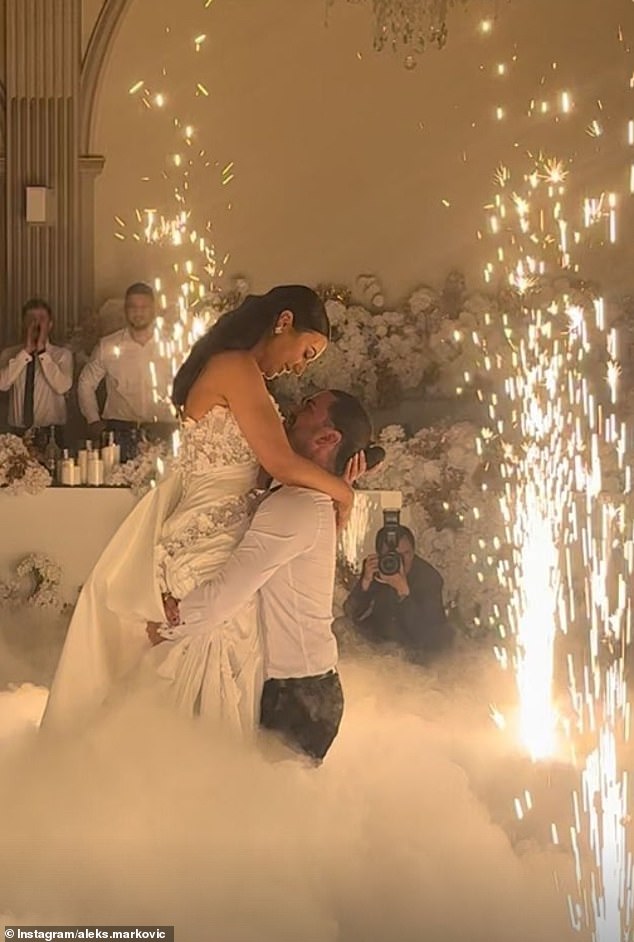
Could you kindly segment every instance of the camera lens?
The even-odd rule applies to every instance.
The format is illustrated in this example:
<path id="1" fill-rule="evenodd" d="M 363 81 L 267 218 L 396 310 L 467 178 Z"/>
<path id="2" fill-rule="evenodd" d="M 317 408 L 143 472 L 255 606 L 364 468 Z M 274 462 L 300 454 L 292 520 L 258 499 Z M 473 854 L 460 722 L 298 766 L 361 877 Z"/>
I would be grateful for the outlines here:
<path id="1" fill-rule="evenodd" d="M 380 555 L 378 565 L 379 570 L 382 575 L 389 576 L 395 575 L 399 572 L 401 563 L 400 556 L 397 552 L 387 552 L 384 554 Z"/>

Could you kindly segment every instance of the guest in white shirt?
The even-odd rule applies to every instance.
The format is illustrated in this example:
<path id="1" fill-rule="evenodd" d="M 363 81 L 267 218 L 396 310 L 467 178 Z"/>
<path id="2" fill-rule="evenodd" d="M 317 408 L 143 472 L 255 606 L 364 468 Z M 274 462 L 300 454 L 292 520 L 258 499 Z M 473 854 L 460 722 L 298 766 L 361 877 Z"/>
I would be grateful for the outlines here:
<path id="1" fill-rule="evenodd" d="M 101 339 L 94 348 L 90 359 L 80 374 L 78 385 L 78 397 L 80 409 L 88 424 L 91 437 L 98 439 L 104 431 L 115 431 L 124 452 L 135 451 L 134 441 L 138 429 L 153 430 L 155 438 L 167 434 L 175 427 L 175 418 L 169 402 L 169 392 L 172 376 L 171 362 L 161 355 L 160 345 L 154 337 L 156 314 L 154 293 L 151 287 L 142 283 L 135 283 L 126 290 L 124 307 L 127 326 Z M 97 387 L 105 379 L 106 395 L 105 404 L 101 416 L 97 396 Z"/>
<path id="2" fill-rule="evenodd" d="M 261 727 L 275 732 L 289 747 L 321 762 L 337 734 L 343 711 L 343 694 L 337 671 L 337 643 L 331 627 L 336 555 L 336 523 L 332 500 L 327 495 L 307 488 L 285 486 L 273 489 L 260 505 L 245 536 L 225 567 L 214 579 L 193 591 L 182 602 L 166 599 L 166 615 L 172 629 L 150 624 L 147 633 L 154 644 L 188 635 L 207 634 L 224 621 L 230 619 L 255 593 L 259 593 L 259 616 L 263 635 L 265 680 L 261 703 Z M 343 477 L 348 460 L 357 454 L 351 476 L 356 477 L 366 468 L 363 453 L 371 438 L 371 422 L 357 398 L 337 390 L 326 390 L 306 400 L 286 428 L 292 448 L 324 468 Z"/>
<path id="3" fill-rule="evenodd" d="M 23 344 L 3 350 L 0 355 L 0 391 L 10 391 L 8 422 L 10 429 L 14 434 L 23 435 L 29 430 L 55 426 L 58 444 L 62 444 L 64 427 L 67 419 L 65 396 L 72 386 L 73 372 L 73 353 L 66 348 L 51 344 L 50 338 L 53 322 L 51 307 L 47 302 L 39 298 L 33 298 L 26 302 L 22 310 Z"/>

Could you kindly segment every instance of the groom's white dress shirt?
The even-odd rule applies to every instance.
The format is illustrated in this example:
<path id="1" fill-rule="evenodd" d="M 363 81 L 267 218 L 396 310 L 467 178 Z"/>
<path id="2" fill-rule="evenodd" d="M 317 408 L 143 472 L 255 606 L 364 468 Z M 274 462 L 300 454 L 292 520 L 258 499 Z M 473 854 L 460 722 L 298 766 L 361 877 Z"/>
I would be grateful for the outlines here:
<path id="1" fill-rule="evenodd" d="M 336 550 L 336 528 L 333 504 L 328 496 L 310 489 L 285 486 L 266 497 L 258 509 L 245 536 L 227 563 L 214 579 L 193 591 L 180 603 L 181 625 L 168 634 L 172 637 L 213 633 L 213 629 L 236 614 L 246 602 L 258 592 L 259 614 L 264 644 L 265 677 L 280 679 L 320 675 L 333 669 L 337 662 L 337 644 L 332 629 L 332 619 Z"/>

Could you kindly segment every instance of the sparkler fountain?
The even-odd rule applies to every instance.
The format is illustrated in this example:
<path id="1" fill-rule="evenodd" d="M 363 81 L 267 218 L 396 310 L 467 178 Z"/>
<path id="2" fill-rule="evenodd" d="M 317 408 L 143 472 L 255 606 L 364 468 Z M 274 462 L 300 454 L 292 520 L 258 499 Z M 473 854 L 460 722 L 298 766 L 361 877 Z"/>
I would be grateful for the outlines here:
<path id="1" fill-rule="evenodd" d="M 618 757 L 629 738 L 629 710 L 624 659 L 631 636 L 632 533 L 627 508 L 631 500 L 631 470 L 626 464 L 626 426 L 615 411 L 619 371 L 615 330 L 607 330 L 604 302 L 581 282 L 553 290 L 547 280 L 572 269 L 564 211 L 566 173 L 561 163 L 540 159 L 509 200 L 510 174 L 504 169 L 497 173 L 499 187 L 490 224 L 497 246 L 497 263 L 486 267 L 489 280 L 499 266 L 505 269 L 518 306 L 514 330 L 506 323 L 510 370 L 504 378 L 504 398 L 491 397 L 489 413 L 500 435 L 517 444 L 502 469 L 503 487 L 501 502 L 508 551 L 499 558 L 498 571 L 509 598 L 501 646 L 495 650 L 503 667 L 514 667 L 519 701 L 518 734 L 533 761 L 566 755 L 581 769 L 579 789 L 572 796 L 574 822 L 569 832 L 577 879 L 576 900 L 568 899 L 573 927 L 590 931 L 595 942 L 631 938 L 633 857 L 628 849 L 628 780 Z M 569 716 L 560 715 L 554 704 L 554 678 L 559 638 L 574 635 L 585 640 L 580 657 L 568 656 Z M 621 494 L 606 494 L 602 487 L 602 458 L 609 455 L 620 479 Z M 608 219 L 610 237 L 614 229 L 614 200 L 609 201 Z M 593 744 L 584 760 L 580 747 L 581 737 Z M 486 360 L 486 337 L 477 340 Z"/>

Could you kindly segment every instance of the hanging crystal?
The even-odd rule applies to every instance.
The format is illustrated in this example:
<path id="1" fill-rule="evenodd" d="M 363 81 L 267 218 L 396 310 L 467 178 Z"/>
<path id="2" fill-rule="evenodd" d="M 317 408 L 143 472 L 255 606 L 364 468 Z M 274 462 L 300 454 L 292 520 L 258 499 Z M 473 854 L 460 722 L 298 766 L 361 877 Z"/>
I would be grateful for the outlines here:
<path id="1" fill-rule="evenodd" d="M 468 0 L 371 0 L 375 23 L 373 45 L 376 50 L 381 52 L 387 45 L 394 51 L 404 52 L 406 67 L 413 68 L 416 62 L 416 56 L 421 53 L 430 45 L 442 48 L 447 40 L 447 22 L 448 8 L 458 3 L 465 4 Z M 336 0 L 328 0 L 328 5 L 332 5 Z M 347 0 L 356 3 L 360 0 Z"/>

